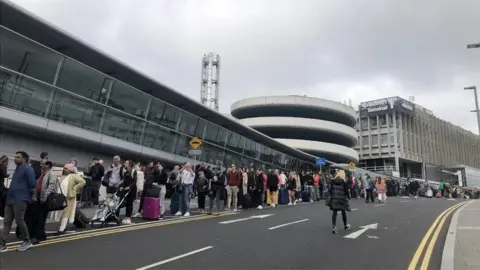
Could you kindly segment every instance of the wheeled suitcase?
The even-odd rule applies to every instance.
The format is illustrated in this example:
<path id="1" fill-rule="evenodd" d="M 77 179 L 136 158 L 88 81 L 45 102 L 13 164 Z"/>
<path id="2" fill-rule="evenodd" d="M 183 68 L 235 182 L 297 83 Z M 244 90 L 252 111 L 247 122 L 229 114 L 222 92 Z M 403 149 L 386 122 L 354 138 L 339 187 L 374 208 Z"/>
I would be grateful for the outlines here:
<path id="1" fill-rule="evenodd" d="M 75 213 L 74 224 L 77 228 L 81 228 L 82 229 L 86 228 L 88 223 L 89 223 L 89 219 L 78 209 L 76 209 Z"/>
<path id="2" fill-rule="evenodd" d="M 242 209 L 248 209 L 253 208 L 253 204 L 251 196 L 248 194 L 247 194 L 243 196 L 241 203 Z"/>
<path id="3" fill-rule="evenodd" d="M 303 189 L 301 193 L 302 201 L 303 202 L 310 202 L 311 200 L 311 195 L 310 186 L 308 186 L 306 185 Z"/>
<path id="4" fill-rule="evenodd" d="M 278 198 L 278 204 L 281 205 L 285 205 L 289 203 L 289 194 L 287 189 L 285 188 L 280 188 Z"/>
<path id="5" fill-rule="evenodd" d="M 432 198 L 433 196 L 433 191 L 430 189 L 428 189 L 425 194 L 426 197 L 428 198 Z"/>
<path id="6" fill-rule="evenodd" d="M 143 207 L 142 218 L 146 220 L 158 220 L 160 217 L 160 199 L 155 197 L 145 197 Z"/>
<path id="7" fill-rule="evenodd" d="M 175 193 L 172 194 L 170 206 L 170 212 L 173 216 L 174 215 L 179 211 L 180 198 L 181 199 L 180 193 L 175 192 Z M 184 213 L 186 212 L 185 205 L 182 210 L 182 213 Z"/>

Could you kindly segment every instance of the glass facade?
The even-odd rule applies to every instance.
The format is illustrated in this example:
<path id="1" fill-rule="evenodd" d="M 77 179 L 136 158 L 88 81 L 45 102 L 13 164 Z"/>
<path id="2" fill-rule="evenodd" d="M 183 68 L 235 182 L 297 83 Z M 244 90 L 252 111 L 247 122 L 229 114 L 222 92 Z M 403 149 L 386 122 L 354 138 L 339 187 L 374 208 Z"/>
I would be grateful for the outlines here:
<path id="1" fill-rule="evenodd" d="M 190 149 L 189 141 L 196 136 L 205 141 L 201 147 L 202 153 L 197 159 L 201 162 L 225 166 L 232 164 L 239 166 L 252 166 L 270 169 L 276 168 L 290 170 L 311 167 L 311 164 L 280 152 L 189 113 L 126 84 L 41 45 L 0 26 L 0 105 L 27 113 L 106 135 L 137 144 L 186 157 Z"/>

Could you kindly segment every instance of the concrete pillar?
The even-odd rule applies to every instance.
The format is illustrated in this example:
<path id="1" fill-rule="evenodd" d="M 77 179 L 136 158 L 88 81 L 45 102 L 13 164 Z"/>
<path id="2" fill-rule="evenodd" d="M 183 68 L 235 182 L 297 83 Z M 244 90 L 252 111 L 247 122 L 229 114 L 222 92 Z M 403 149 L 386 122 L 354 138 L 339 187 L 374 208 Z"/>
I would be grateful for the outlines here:
<path id="1" fill-rule="evenodd" d="M 399 149 L 397 136 L 398 134 L 397 121 L 396 117 L 396 113 L 397 112 L 393 111 L 393 118 L 392 116 L 393 121 L 394 139 L 394 143 L 395 167 L 395 171 L 399 172 L 400 170 L 399 158 L 399 154 L 398 147 Z"/>

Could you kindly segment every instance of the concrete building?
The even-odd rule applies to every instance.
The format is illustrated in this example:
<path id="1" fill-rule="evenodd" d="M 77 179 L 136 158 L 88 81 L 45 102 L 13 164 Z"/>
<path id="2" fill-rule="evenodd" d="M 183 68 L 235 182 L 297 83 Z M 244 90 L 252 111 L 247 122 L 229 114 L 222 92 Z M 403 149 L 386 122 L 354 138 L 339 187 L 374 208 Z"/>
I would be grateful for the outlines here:
<path id="1" fill-rule="evenodd" d="M 234 103 L 231 108 L 231 114 L 243 124 L 253 128 L 273 138 L 282 143 L 319 157 L 323 157 L 332 162 L 341 163 L 358 162 L 358 153 L 352 148 L 357 142 L 357 133 L 354 128 L 356 121 L 355 110 L 341 103 L 328 100 L 303 96 L 265 96 L 244 99 Z"/>
<path id="2" fill-rule="evenodd" d="M 382 171 L 404 177 L 413 177 L 437 181 L 448 176 L 444 174 L 456 173 L 456 169 L 468 166 L 475 168 L 480 168 L 480 136 L 452 124 L 437 117 L 429 110 L 399 97 L 392 97 L 373 101 L 363 102 L 359 106 L 357 126 L 359 137 L 358 145 L 356 147 L 360 155 L 360 166 L 372 171 Z"/>
<path id="3" fill-rule="evenodd" d="M 314 156 L 283 144 L 255 130 L 241 124 L 164 85 L 90 46 L 7 1 L 0 0 L 0 127 L 0 154 L 11 155 L 19 150 L 26 151 L 36 160 L 42 151 L 47 151 L 51 160 L 61 166 L 75 156 L 83 167 L 94 157 L 102 158 L 109 162 L 115 154 L 141 161 L 160 160 L 169 164 L 188 162 L 199 162 L 227 166 L 231 164 L 288 170 L 313 166 Z M 189 143 L 195 136 L 204 141 L 200 148 L 201 154 L 195 157 L 191 156 Z"/>

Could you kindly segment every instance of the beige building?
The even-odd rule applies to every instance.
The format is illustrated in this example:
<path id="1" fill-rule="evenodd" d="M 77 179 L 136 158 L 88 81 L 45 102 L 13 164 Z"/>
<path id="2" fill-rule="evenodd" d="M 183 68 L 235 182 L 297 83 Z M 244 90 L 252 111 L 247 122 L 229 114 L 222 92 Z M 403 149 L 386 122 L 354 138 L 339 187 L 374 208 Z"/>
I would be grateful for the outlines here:
<path id="1" fill-rule="evenodd" d="M 359 139 L 356 148 L 360 157 L 360 167 L 375 171 L 383 171 L 399 176 L 420 178 L 437 181 L 449 174 L 452 169 L 461 166 L 467 166 L 480 169 L 480 136 L 437 117 L 431 111 L 404 99 L 397 97 L 360 103 L 358 113 L 357 127 Z"/>

